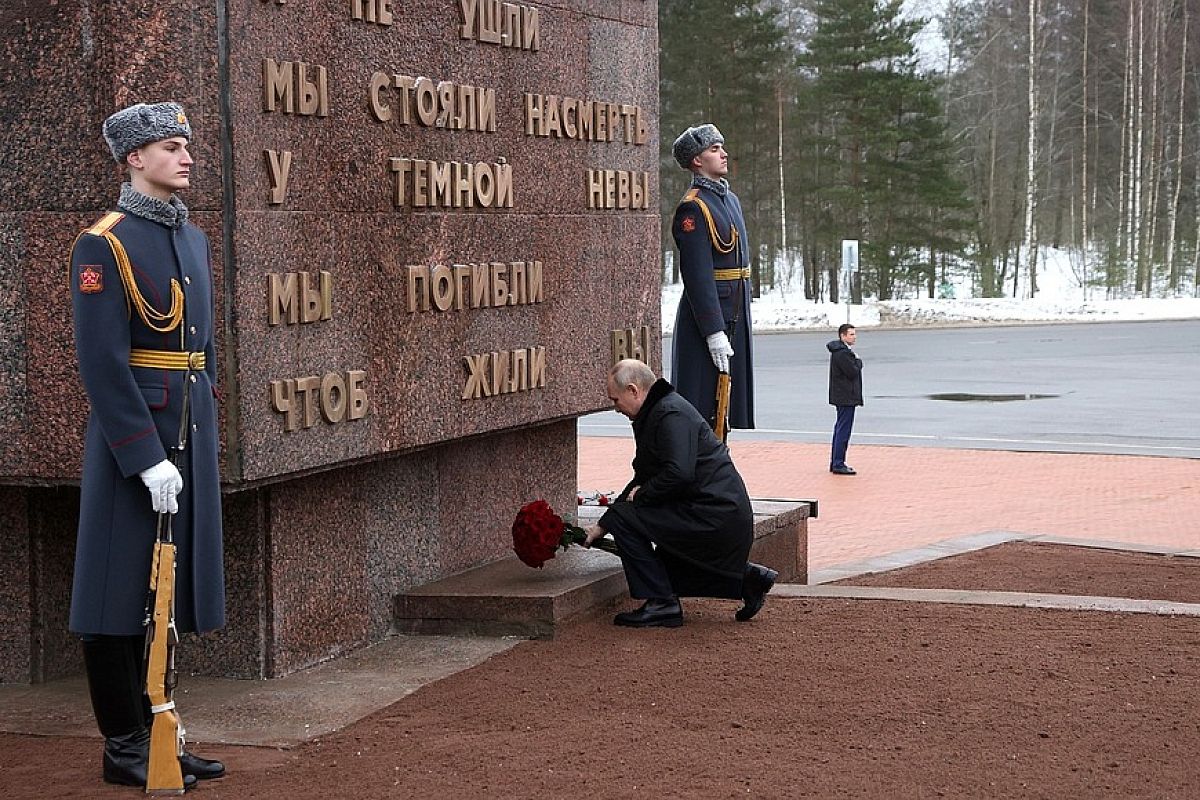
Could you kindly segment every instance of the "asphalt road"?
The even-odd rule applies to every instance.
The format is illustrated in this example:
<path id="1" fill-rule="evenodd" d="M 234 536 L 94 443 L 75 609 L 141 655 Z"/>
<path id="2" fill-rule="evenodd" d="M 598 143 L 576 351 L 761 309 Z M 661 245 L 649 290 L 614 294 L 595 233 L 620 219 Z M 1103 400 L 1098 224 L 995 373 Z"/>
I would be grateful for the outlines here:
<path id="1" fill-rule="evenodd" d="M 1128 454 L 1200 458 L 1200 321 L 1182 321 L 887 330 L 860 328 L 856 351 L 864 362 L 864 407 L 859 410 L 851 443 L 1084 453 Z M 731 432 L 736 438 L 815 442 L 829 441 L 835 412 L 827 403 L 828 353 L 824 344 L 835 337 L 827 331 L 755 336 L 756 430 Z M 579 435 L 629 435 L 629 421 L 612 411 L 580 418 Z M 669 361 L 671 341 L 663 342 L 664 359 Z"/>

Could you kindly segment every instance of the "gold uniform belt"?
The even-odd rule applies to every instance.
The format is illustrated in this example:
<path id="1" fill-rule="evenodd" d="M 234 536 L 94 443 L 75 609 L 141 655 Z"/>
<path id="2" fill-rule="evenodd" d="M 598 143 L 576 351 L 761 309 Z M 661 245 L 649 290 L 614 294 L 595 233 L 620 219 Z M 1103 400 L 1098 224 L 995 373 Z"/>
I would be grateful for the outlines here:
<path id="1" fill-rule="evenodd" d="M 749 279 L 752 275 L 749 267 L 743 268 L 720 269 L 714 270 L 714 279 L 718 281 L 725 281 L 743 279 Z"/>
<path id="2" fill-rule="evenodd" d="M 206 366 L 206 356 L 204 352 L 170 351 L 164 351 L 134 348 L 130 350 L 129 365 L 133 367 L 174 370 L 204 370 Z"/>

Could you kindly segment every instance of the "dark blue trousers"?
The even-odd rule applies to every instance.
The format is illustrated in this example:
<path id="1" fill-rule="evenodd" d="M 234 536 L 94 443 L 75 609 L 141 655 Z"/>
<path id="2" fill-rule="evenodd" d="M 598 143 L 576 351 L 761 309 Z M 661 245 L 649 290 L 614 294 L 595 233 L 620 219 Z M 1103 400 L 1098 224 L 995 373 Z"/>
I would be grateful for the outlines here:
<path id="1" fill-rule="evenodd" d="M 830 468 L 846 466 L 846 454 L 852 430 L 856 406 L 836 406 L 837 415 L 832 440 L 832 450 Z"/>

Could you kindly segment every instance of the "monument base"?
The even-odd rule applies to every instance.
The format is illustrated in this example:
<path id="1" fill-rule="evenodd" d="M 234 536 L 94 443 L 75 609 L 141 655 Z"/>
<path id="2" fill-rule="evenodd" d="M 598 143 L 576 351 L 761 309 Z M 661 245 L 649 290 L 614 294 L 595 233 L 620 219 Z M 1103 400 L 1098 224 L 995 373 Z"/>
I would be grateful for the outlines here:
<path id="1" fill-rule="evenodd" d="M 396 599 L 396 631 L 400 633 L 515 635 L 552 639 L 556 625 L 629 593 L 619 559 L 607 553 L 572 546 L 538 569 L 530 568 L 513 556 L 409 590 Z M 754 499 L 755 539 L 750 559 L 780 571 L 779 582 L 805 583 L 807 579 L 807 520 L 816 515 L 816 501 Z M 583 506 L 578 508 L 579 525 L 592 524 L 605 509 L 597 506 Z"/>
<path id="2" fill-rule="evenodd" d="M 508 531 L 519 506 L 537 498 L 563 509 L 574 504 L 577 451 L 574 419 L 485 436 L 280 482 L 226 493 L 223 499 L 227 624 L 223 631 L 185 637 L 180 648 L 180 668 L 190 674 L 244 678 L 278 678 L 385 639 L 393 629 L 395 597 L 412 588 L 503 558 L 512 548 Z M 40 682 L 83 672 L 80 648 L 67 626 L 79 501 L 78 487 L 0 486 L 0 605 L 7 610 L 0 622 L 0 682 Z"/>

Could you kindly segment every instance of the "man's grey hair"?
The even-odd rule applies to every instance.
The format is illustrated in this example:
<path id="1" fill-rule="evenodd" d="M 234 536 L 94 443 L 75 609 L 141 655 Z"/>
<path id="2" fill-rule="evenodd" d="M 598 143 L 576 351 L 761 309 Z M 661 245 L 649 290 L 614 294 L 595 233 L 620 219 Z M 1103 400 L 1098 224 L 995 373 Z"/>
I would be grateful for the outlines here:
<path id="1" fill-rule="evenodd" d="M 640 360 L 632 359 L 625 359 L 620 361 L 609 370 L 609 377 L 616 386 L 621 387 L 634 384 L 644 391 L 649 389 L 657 380 L 656 376 L 649 366 Z"/>

